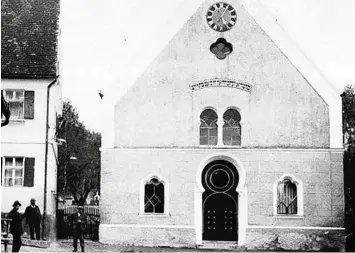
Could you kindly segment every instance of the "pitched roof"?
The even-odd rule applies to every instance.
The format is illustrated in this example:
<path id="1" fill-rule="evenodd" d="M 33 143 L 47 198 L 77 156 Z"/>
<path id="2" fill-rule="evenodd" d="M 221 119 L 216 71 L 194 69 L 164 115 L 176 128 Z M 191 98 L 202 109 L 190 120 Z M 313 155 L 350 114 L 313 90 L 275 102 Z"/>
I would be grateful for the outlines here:
<path id="1" fill-rule="evenodd" d="M 1 48 L 2 52 L 1 59 L 1 73 L 3 78 L 48 78 L 57 76 L 57 58 L 59 25 L 59 11 L 60 7 L 59 0 L 47 0 L 43 1 L 39 0 L 2 0 L 1 5 Z"/>

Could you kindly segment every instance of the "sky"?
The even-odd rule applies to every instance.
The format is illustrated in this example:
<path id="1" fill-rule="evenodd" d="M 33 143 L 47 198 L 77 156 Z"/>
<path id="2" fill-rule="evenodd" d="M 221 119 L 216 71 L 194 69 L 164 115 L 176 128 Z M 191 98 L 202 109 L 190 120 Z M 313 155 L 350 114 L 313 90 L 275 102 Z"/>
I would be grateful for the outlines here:
<path id="1" fill-rule="evenodd" d="M 61 29 L 60 44 L 60 78 L 63 89 L 63 97 L 70 100 L 79 112 L 79 117 L 89 129 L 99 132 L 112 131 L 113 109 L 114 105 L 159 53 L 167 43 L 194 13 L 204 0 L 133 0 L 128 1 L 118 0 L 62 0 L 60 22 Z M 259 0 L 298 46 L 331 83 L 341 91 L 346 84 L 355 84 L 355 0 Z M 101 90 L 105 97 L 101 100 L 97 90 Z"/>

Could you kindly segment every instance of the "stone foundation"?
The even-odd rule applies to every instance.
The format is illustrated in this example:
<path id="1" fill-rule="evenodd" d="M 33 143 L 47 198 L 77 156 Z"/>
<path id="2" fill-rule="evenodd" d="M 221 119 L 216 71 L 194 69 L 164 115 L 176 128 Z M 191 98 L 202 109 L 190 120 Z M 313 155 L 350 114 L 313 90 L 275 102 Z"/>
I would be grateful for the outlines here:
<path id="1" fill-rule="evenodd" d="M 271 228 L 247 228 L 247 245 L 248 250 L 253 250 L 257 251 L 261 250 L 274 251 L 278 250 L 293 251 L 345 251 L 345 230 L 329 229 L 293 229 L 289 228 L 285 229 Z"/>
<path id="2" fill-rule="evenodd" d="M 236 244 L 236 249 L 243 246 L 250 251 L 319 251 L 345 251 L 345 230 L 335 228 L 313 229 L 309 228 L 305 229 L 301 228 L 256 228 L 248 227 L 246 230 L 246 245 L 240 245 Z M 190 248 L 203 247 L 204 242 L 200 245 L 196 245 L 196 231 L 194 227 L 187 227 L 161 226 L 161 227 L 129 225 L 100 224 L 100 242 L 110 244 L 118 244 L 126 246 L 173 247 L 183 247 Z M 220 245 L 224 246 L 223 242 L 217 242 L 213 244 L 215 249 L 221 249 Z M 206 242 L 209 246 L 211 246 L 210 242 Z"/>
<path id="3" fill-rule="evenodd" d="M 133 226 L 131 227 L 127 226 L 123 226 L 112 224 L 100 224 L 99 233 L 100 242 L 110 244 L 119 244 L 129 246 L 131 245 L 136 246 L 148 246 L 153 247 L 157 246 L 176 247 L 190 247 L 194 248 L 196 239 L 195 228 L 169 227 L 155 227 Z"/>

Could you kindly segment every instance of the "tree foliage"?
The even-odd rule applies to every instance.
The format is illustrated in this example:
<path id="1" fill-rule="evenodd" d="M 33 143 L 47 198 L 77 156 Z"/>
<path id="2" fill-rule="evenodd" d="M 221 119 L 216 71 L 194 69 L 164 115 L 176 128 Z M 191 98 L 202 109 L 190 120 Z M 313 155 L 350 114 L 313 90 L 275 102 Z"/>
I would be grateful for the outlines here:
<path id="1" fill-rule="evenodd" d="M 342 94 L 342 98 L 343 120 L 343 126 L 344 144 L 347 149 L 347 151 L 352 153 L 355 154 L 355 87 L 350 85 L 346 87 L 345 88 L 344 93 Z"/>
<path id="2" fill-rule="evenodd" d="M 62 117 L 58 117 L 57 124 L 57 131 L 56 136 L 58 141 L 62 143 L 58 149 L 58 158 L 59 162 L 58 177 L 58 183 L 59 193 L 63 196 L 70 194 L 72 194 L 77 204 L 82 205 L 84 204 L 89 193 L 94 190 L 99 192 L 100 186 L 100 157 L 101 137 L 100 133 L 89 131 L 79 119 L 79 114 L 70 102 L 71 101 L 66 101 L 63 105 Z"/>
<path id="3" fill-rule="evenodd" d="M 350 235 L 355 233 L 355 189 L 354 185 L 355 179 L 355 86 L 346 86 L 344 92 L 342 95 L 343 122 L 343 127 L 344 143 L 346 150 L 344 154 L 344 178 L 345 200 L 345 226 L 347 234 Z M 350 245 L 347 239 L 347 249 Z"/>

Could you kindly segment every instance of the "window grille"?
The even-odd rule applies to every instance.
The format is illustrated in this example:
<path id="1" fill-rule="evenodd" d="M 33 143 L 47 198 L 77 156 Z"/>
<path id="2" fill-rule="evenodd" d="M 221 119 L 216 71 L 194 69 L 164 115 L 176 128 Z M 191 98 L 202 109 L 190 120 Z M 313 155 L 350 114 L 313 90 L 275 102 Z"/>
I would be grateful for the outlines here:
<path id="1" fill-rule="evenodd" d="M 241 117 L 238 111 L 234 109 L 229 109 L 224 113 L 223 118 L 224 122 L 223 129 L 223 144 L 226 145 L 241 145 L 241 124 L 240 126 Z"/>
<path id="2" fill-rule="evenodd" d="M 23 186 L 24 176 L 24 158 L 22 157 L 5 157 L 4 170 L 4 186 L 10 187 Z"/>
<path id="3" fill-rule="evenodd" d="M 277 201 L 278 199 L 277 206 L 277 213 L 280 214 L 297 214 L 297 186 L 288 179 L 286 179 L 279 183 L 278 182 L 277 193 Z"/>
<path id="4" fill-rule="evenodd" d="M 164 184 L 161 182 L 156 178 L 152 178 L 145 186 L 145 201 L 144 212 L 147 213 L 164 213 Z"/>
<path id="5" fill-rule="evenodd" d="M 201 113 L 200 118 L 200 123 L 201 121 L 200 128 L 200 145 L 217 145 L 218 137 L 218 128 L 217 123 L 218 117 L 216 113 L 211 109 L 206 109 Z"/>

